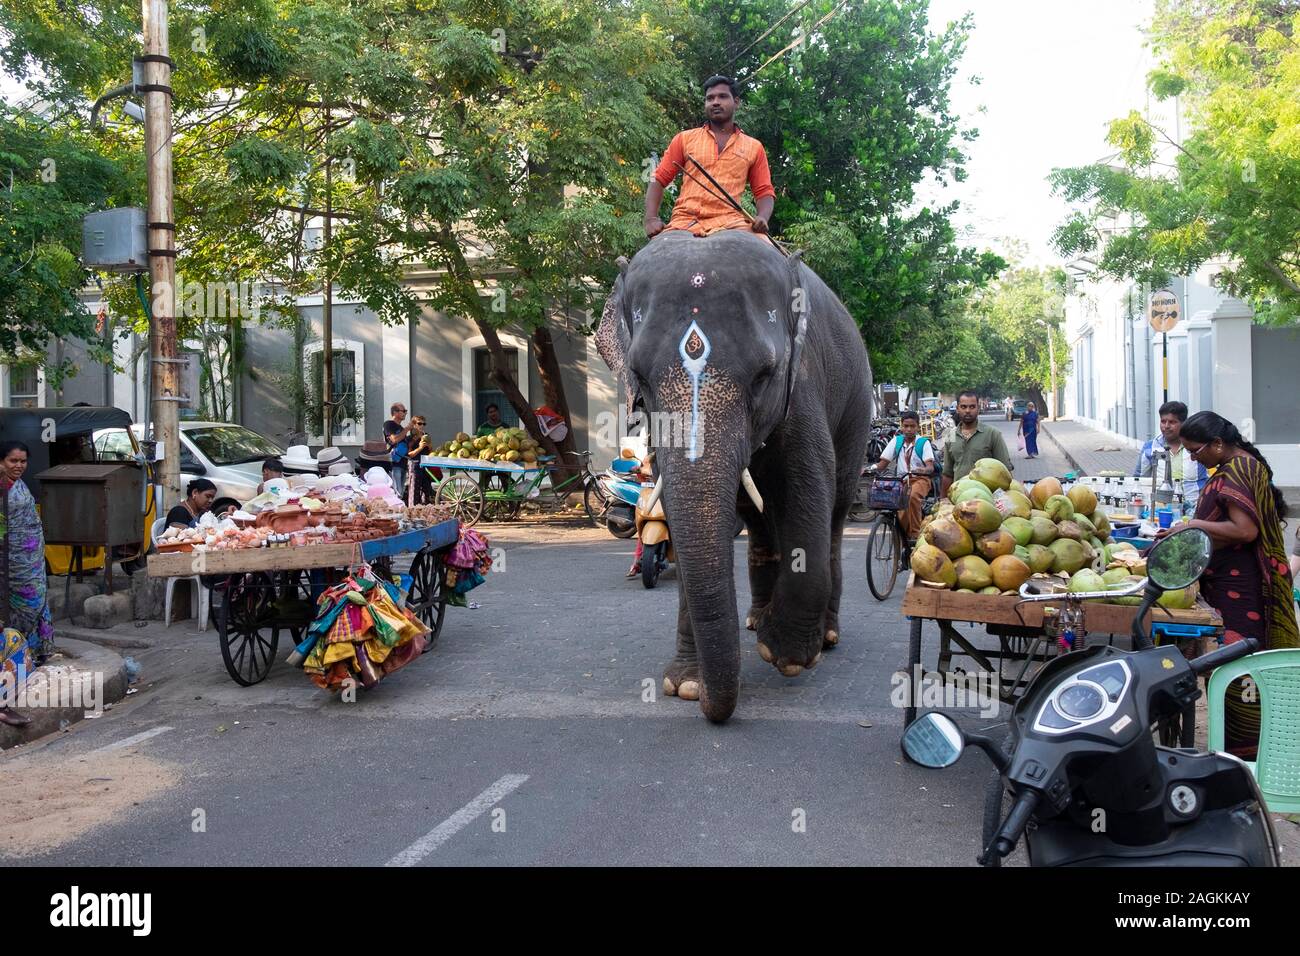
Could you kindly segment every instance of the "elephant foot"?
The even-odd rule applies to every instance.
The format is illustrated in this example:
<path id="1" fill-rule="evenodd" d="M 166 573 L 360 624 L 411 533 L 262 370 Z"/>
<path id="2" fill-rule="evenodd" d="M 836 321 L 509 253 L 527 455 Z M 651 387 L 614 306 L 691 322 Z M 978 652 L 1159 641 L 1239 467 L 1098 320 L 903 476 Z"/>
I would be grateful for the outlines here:
<path id="1" fill-rule="evenodd" d="M 770 605 L 752 605 L 747 614 L 745 622 L 746 629 L 752 631 L 756 631 L 760 625 L 770 614 Z"/>
<path id="2" fill-rule="evenodd" d="M 675 696 L 685 700 L 698 700 L 700 696 L 701 682 L 698 662 L 673 660 L 665 669 L 662 686 L 665 696 Z"/>
<path id="3" fill-rule="evenodd" d="M 756 648 L 760 657 L 787 677 L 797 677 L 805 670 L 816 666 L 821 661 L 825 643 L 825 632 L 819 623 L 811 633 L 794 634 L 788 625 L 768 614 L 760 625 Z"/>
<path id="4" fill-rule="evenodd" d="M 822 648 L 825 650 L 834 647 L 838 644 L 840 637 L 838 614 L 828 610 L 826 614 L 824 623 L 825 629 Z"/>

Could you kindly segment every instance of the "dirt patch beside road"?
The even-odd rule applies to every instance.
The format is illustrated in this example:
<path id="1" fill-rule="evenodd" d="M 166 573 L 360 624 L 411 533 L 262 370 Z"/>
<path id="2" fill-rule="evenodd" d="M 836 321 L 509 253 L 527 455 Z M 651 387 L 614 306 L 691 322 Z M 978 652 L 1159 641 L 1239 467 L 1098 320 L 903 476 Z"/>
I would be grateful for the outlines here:
<path id="1" fill-rule="evenodd" d="M 25 857 L 38 855 L 76 840 L 89 830 L 130 812 L 131 808 L 175 786 L 181 777 L 173 766 L 129 752 L 79 756 L 60 756 L 35 754 L 4 761 L 0 777 L 0 857 Z"/>

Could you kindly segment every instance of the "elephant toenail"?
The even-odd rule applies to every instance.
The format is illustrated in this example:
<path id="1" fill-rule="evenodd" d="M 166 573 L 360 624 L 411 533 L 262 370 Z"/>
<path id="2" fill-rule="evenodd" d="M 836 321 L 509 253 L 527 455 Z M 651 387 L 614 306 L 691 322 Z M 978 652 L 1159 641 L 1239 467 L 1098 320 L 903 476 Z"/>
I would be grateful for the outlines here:
<path id="1" fill-rule="evenodd" d="M 763 642 L 757 642 L 757 649 L 760 656 L 765 662 L 772 663 L 775 659 L 773 652 Z"/>

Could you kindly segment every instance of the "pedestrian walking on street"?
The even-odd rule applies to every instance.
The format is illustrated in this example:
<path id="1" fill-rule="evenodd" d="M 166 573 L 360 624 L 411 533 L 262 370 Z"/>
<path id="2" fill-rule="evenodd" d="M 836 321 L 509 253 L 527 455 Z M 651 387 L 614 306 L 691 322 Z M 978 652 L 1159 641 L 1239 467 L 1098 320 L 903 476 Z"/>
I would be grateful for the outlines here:
<path id="1" fill-rule="evenodd" d="M 1226 644 L 1249 638 L 1258 639 L 1261 649 L 1300 648 L 1300 633 L 1292 603 L 1293 582 L 1288 562 L 1281 516 L 1286 508 L 1282 493 L 1273 482 L 1273 470 L 1254 445 L 1244 439 L 1235 425 L 1213 412 L 1204 411 L 1190 417 L 1181 427 L 1181 438 L 1192 460 L 1217 471 L 1207 482 L 1199 500 L 1195 516 L 1186 526 L 1200 528 L 1211 536 L 1214 551 L 1199 586 L 1207 601 L 1223 616 Z M 1227 750 L 1243 759 L 1254 760 L 1259 735 L 1260 709 L 1258 701 L 1248 701 L 1240 679 L 1230 684 L 1225 700 L 1225 742 Z M 1185 525 L 1157 532 L 1160 538 Z"/>
<path id="2" fill-rule="evenodd" d="M 1038 424 L 1038 416 L 1034 402 L 1028 402 L 1027 408 L 1020 421 L 1018 434 L 1023 436 L 1027 460 L 1037 457 L 1038 452 L 1037 442 Z"/>

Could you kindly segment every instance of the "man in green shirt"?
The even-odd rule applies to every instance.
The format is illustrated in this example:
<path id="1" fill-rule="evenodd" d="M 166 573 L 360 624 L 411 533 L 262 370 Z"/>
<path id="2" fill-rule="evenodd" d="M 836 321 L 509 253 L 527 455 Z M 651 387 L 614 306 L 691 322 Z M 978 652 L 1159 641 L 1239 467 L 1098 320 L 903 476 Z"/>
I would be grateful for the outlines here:
<path id="1" fill-rule="evenodd" d="M 980 425 L 979 420 L 979 397 L 974 391 L 964 391 L 958 395 L 957 406 L 958 425 L 943 448 L 942 494 L 946 496 L 955 477 L 966 475 L 978 460 L 985 458 L 994 458 L 1000 461 L 1011 471 L 1013 467 L 1007 447 L 1000 431 L 991 425 Z"/>

